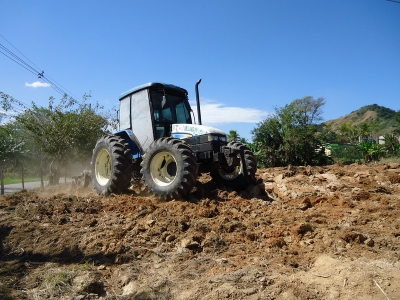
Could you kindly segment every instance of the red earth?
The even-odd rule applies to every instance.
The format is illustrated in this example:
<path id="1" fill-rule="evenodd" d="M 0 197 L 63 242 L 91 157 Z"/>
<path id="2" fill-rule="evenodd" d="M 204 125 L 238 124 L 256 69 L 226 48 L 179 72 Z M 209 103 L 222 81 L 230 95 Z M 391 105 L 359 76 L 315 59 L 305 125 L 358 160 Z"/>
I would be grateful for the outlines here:
<path id="1" fill-rule="evenodd" d="M 103 197 L 94 193 L 92 189 L 74 188 L 64 185 L 0 196 L 0 299 L 400 299 L 400 164 L 393 163 L 370 165 L 335 165 L 323 167 L 296 167 L 261 169 L 257 171 L 257 183 L 242 192 L 217 188 L 207 174 L 203 174 L 187 199 L 161 202 L 151 195 L 147 195 L 141 185 L 134 186 L 128 194 Z"/>

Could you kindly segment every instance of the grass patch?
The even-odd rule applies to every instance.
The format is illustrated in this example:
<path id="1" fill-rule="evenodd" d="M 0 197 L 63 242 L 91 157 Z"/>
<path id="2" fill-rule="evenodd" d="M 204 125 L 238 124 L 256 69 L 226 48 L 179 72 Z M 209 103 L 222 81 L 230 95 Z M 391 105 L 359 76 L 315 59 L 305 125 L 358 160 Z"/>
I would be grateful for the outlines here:
<path id="1" fill-rule="evenodd" d="M 400 163 L 400 157 L 386 157 L 388 158 L 383 158 L 379 161 L 382 163 L 388 164 L 391 163 Z"/>
<path id="2" fill-rule="evenodd" d="M 32 282 L 32 286 L 27 291 L 28 295 L 30 295 L 31 299 L 59 299 L 66 295 L 74 294 L 75 290 L 73 284 L 73 280 L 80 272 L 72 267 L 61 267 L 54 263 L 48 263 L 42 268 L 38 269 L 30 275 L 30 282 Z"/>
<path id="3" fill-rule="evenodd" d="M 22 179 L 17 177 L 10 177 L 6 176 L 8 177 L 4 177 L 4 183 L 5 185 L 8 184 L 22 183 Z M 24 182 L 39 182 L 41 180 L 40 177 L 25 177 L 24 180 Z"/>
<path id="4" fill-rule="evenodd" d="M 1 269 L 0 270 L 0 276 L 3 275 L 4 275 L 14 270 L 15 269 L 11 266 L 8 266 L 8 267 Z"/>
<path id="5" fill-rule="evenodd" d="M 327 148 L 331 149 L 331 155 L 332 159 L 336 162 L 351 163 L 359 161 L 362 159 L 362 155 L 357 151 L 355 146 L 346 144 L 347 145 L 337 144 L 330 144 Z"/>

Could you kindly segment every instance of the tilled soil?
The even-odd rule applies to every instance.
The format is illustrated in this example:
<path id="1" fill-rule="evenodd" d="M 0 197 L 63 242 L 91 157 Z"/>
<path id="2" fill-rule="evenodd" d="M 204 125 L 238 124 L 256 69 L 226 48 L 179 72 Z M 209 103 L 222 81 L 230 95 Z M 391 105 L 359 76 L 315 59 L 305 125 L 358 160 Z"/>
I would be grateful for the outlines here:
<path id="1" fill-rule="evenodd" d="M 240 193 L 230 190 L 218 189 L 207 174 L 201 176 L 189 199 L 161 202 L 144 192 L 142 186 L 136 186 L 126 195 L 99 196 L 90 189 L 74 189 L 69 186 L 50 187 L 43 190 L 25 191 L 0 197 L 0 299 L 400 299 L 400 164 L 394 163 L 369 166 L 355 164 L 320 167 L 295 167 L 262 169 L 257 171 L 257 184 Z"/>

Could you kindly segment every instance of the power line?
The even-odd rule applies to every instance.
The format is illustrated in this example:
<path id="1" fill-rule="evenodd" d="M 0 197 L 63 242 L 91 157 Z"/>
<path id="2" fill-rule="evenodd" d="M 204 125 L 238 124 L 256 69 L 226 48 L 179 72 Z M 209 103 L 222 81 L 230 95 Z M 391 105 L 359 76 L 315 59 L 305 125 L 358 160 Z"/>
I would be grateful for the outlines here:
<path id="1" fill-rule="evenodd" d="M 26 63 L 16 55 L 1 44 L 0 43 L 0 48 L 1 48 L 9 54 L 7 55 L 2 52 L 5 55 L 17 63 L 21 65 L 20 63 L 21 63 L 25 66 L 23 67 L 26 68 L 30 69 L 28 70 L 37 74 L 37 70 L 36 70 L 28 64 Z M 10 55 L 14 58 L 12 58 L 9 56 L 7 56 Z M 18 60 L 19 62 L 15 61 Z"/>
<path id="2" fill-rule="evenodd" d="M 74 96 L 73 98 L 77 98 L 75 96 L 60 84 L 55 80 L 48 75 L 44 76 L 46 77 L 52 81 L 53 82 L 54 82 L 64 90 L 65 90 L 70 93 L 67 94 Z"/>
<path id="3" fill-rule="evenodd" d="M 28 58 L 20 51 L 10 42 L 2 35 L 0 33 L 0 36 L 4 39 L 16 50 L 24 57 L 36 67 L 38 69 L 35 69 L 21 59 L 10 51 L 0 44 L 1 47 L 6 49 L 6 50 L 20 61 L 22 62 L 31 69 L 37 73 L 35 74 L 39 77 L 37 78 L 43 78 L 44 80 L 45 81 L 54 87 L 59 93 L 63 94 L 67 94 L 60 88 L 55 84 L 49 80 L 45 80 L 44 71 L 40 72 L 37 70 L 41 69 L 38 67 Z"/>
<path id="4" fill-rule="evenodd" d="M 1 34 L 0 35 L 0 36 L 16 50 L 30 62 L 38 69 L 41 69 L 37 67 L 33 62 L 28 59 L 30 58 L 28 58 L 21 52 L 10 42 Z"/>
<path id="5" fill-rule="evenodd" d="M 5 40 L 17 51 L 31 63 L 38 69 L 35 69 L 26 63 L 21 59 L 19 58 L 9 50 L 0 44 L 0 45 L 3 49 L 3 47 L 8 51 L 6 52 L 12 53 L 14 57 L 18 58 L 18 60 L 22 62 L 31 69 L 35 72 L 38 77 L 38 78 L 42 78 L 56 90 L 58 92 L 63 95 L 64 94 L 68 94 L 65 92 L 55 84 L 51 82 L 48 82 L 51 80 L 45 80 L 44 71 L 40 72 L 37 70 L 41 69 L 38 67 L 28 58 L 20 51 L 10 42 L 2 35 L 0 34 L 1 37 Z"/>
<path id="6" fill-rule="evenodd" d="M 56 91 L 62 95 L 72 95 L 73 99 L 77 98 L 71 93 L 67 90 L 69 93 L 65 92 L 66 89 L 59 84 L 53 79 L 51 79 L 49 75 L 44 75 L 44 71 L 40 72 L 38 67 L 22 53 L 2 35 L 0 34 L 1 37 L 5 40 L 16 50 L 32 64 L 37 68 L 32 67 L 32 66 L 10 50 L 5 47 L 5 46 L 0 44 L 0 48 L 1 48 L 0 52 L 7 57 L 35 75 L 47 83 Z M 2 51 L 3 50 L 8 53 L 7 54 Z"/>
<path id="7" fill-rule="evenodd" d="M 1 53 L 12 60 L 13 61 L 20 65 L 20 66 L 24 68 L 28 71 L 34 74 L 35 76 L 36 74 L 36 73 L 22 64 L 20 63 L 19 62 L 8 55 L 1 50 L 0 51 Z"/>
<path id="8" fill-rule="evenodd" d="M 47 83 L 54 89 L 62 95 L 66 94 L 68 94 L 56 85 L 54 84 L 44 76 L 44 71 L 42 71 L 42 72 L 38 74 L 39 79 L 40 78 Z"/>
<path id="9" fill-rule="evenodd" d="M 44 71 L 40 72 L 27 63 L 10 50 L 8 49 L 4 46 L 0 44 L 0 47 L 3 49 L 13 57 L 11 57 L 2 51 L 0 52 L 10 59 L 26 69 L 37 76 L 39 78 L 43 78 Z M 63 91 L 58 86 L 54 85 L 53 85 L 45 80 L 47 84 L 48 83 L 49 83 L 51 87 L 61 94 L 68 94 Z"/>

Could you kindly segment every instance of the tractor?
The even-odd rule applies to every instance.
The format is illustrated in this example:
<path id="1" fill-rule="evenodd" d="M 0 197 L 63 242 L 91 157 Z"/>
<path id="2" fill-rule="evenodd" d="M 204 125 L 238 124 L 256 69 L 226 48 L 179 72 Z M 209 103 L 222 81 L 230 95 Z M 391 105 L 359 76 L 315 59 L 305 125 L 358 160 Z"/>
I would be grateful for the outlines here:
<path id="1" fill-rule="evenodd" d="M 198 87 L 201 79 L 195 85 L 198 122 L 194 122 L 195 116 L 189 103 L 187 90 L 174 85 L 155 82 L 148 83 L 134 88 L 120 95 L 119 102 L 119 130 L 111 135 L 104 136 L 98 140 L 94 149 L 91 164 L 91 171 L 93 186 L 97 193 L 101 195 L 118 194 L 126 192 L 134 180 L 143 180 L 149 191 L 160 198 L 166 200 L 182 198 L 188 195 L 195 185 L 198 174 L 209 172 L 217 186 L 223 186 L 238 190 L 246 189 L 255 179 L 256 168 L 256 160 L 253 154 L 246 145 L 238 142 L 229 142 L 225 133 L 218 129 L 201 124 L 200 104 Z"/>

